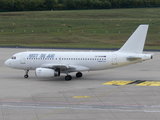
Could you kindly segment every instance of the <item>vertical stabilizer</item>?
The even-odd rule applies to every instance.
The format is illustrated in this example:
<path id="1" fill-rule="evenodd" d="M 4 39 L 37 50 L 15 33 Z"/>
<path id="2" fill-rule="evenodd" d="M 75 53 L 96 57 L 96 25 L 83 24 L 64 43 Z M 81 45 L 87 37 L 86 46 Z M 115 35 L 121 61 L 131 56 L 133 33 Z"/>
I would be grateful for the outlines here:
<path id="1" fill-rule="evenodd" d="M 140 25 L 130 37 L 126 42 L 118 51 L 119 52 L 123 52 L 136 53 L 141 54 L 143 51 L 144 46 L 145 42 L 148 29 L 149 25 Z"/>

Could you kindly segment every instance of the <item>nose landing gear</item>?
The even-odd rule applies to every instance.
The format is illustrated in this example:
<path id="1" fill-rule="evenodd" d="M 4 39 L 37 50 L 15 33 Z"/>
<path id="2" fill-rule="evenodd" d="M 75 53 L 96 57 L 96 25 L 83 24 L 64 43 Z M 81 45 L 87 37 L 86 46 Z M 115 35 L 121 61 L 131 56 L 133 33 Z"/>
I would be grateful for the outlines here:
<path id="1" fill-rule="evenodd" d="M 28 74 L 29 70 L 25 70 L 26 74 L 25 73 L 24 78 L 28 78 L 29 77 Z"/>

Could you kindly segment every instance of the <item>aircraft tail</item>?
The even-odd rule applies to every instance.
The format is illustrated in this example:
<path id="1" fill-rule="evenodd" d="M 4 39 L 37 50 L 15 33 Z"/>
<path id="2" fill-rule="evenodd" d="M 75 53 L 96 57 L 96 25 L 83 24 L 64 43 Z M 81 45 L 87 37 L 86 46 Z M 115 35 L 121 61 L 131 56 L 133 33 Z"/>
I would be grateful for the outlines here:
<path id="1" fill-rule="evenodd" d="M 123 52 L 136 53 L 141 54 L 143 51 L 144 46 L 146 38 L 149 25 L 139 25 L 139 26 L 135 31 L 126 42 L 118 51 L 119 52 Z"/>

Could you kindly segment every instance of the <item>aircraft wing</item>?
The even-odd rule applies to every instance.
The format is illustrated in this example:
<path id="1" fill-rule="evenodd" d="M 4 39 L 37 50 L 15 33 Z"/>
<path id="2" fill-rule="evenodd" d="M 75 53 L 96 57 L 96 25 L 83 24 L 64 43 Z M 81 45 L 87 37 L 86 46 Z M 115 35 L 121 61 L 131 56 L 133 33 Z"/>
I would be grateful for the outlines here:
<path id="1" fill-rule="evenodd" d="M 70 65 L 68 66 L 76 71 L 89 71 L 90 69 L 88 67 L 76 65 Z"/>
<path id="2" fill-rule="evenodd" d="M 45 68 L 49 68 L 54 69 L 58 68 L 62 71 L 67 70 L 72 72 L 77 71 L 89 71 L 90 69 L 88 67 L 76 65 L 72 65 L 62 64 L 57 64 L 50 63 L 46 64 L 42 64 L 41 67 Z"/>
<path id="3" fill-rule="evenodd" d="M 69 68 L 69 66 L 65 64 L 56 64 L 49 63 L 45 64 L 42 64 L 41 67 L 46 68 L 56 69 L 55 68 L 65 69 Z"/>

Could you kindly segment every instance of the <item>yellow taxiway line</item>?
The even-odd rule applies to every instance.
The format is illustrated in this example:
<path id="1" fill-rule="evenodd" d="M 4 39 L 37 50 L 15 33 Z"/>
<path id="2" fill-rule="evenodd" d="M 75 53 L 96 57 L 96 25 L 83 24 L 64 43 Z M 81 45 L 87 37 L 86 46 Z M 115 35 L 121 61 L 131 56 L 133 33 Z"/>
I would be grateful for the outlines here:
<path id="1" fill-rule="evenodd" d="M 116 86 L 120 85 L 124 85 L 135 84 L 137 86 L 160 86 L 160 81 L 152 81 L 138 80 L 132 80 L 134 81 L 126 80 L 112 80 L 114 81 L 110 81 L 102 84 L 103 85 L 118 85 Z"/>

